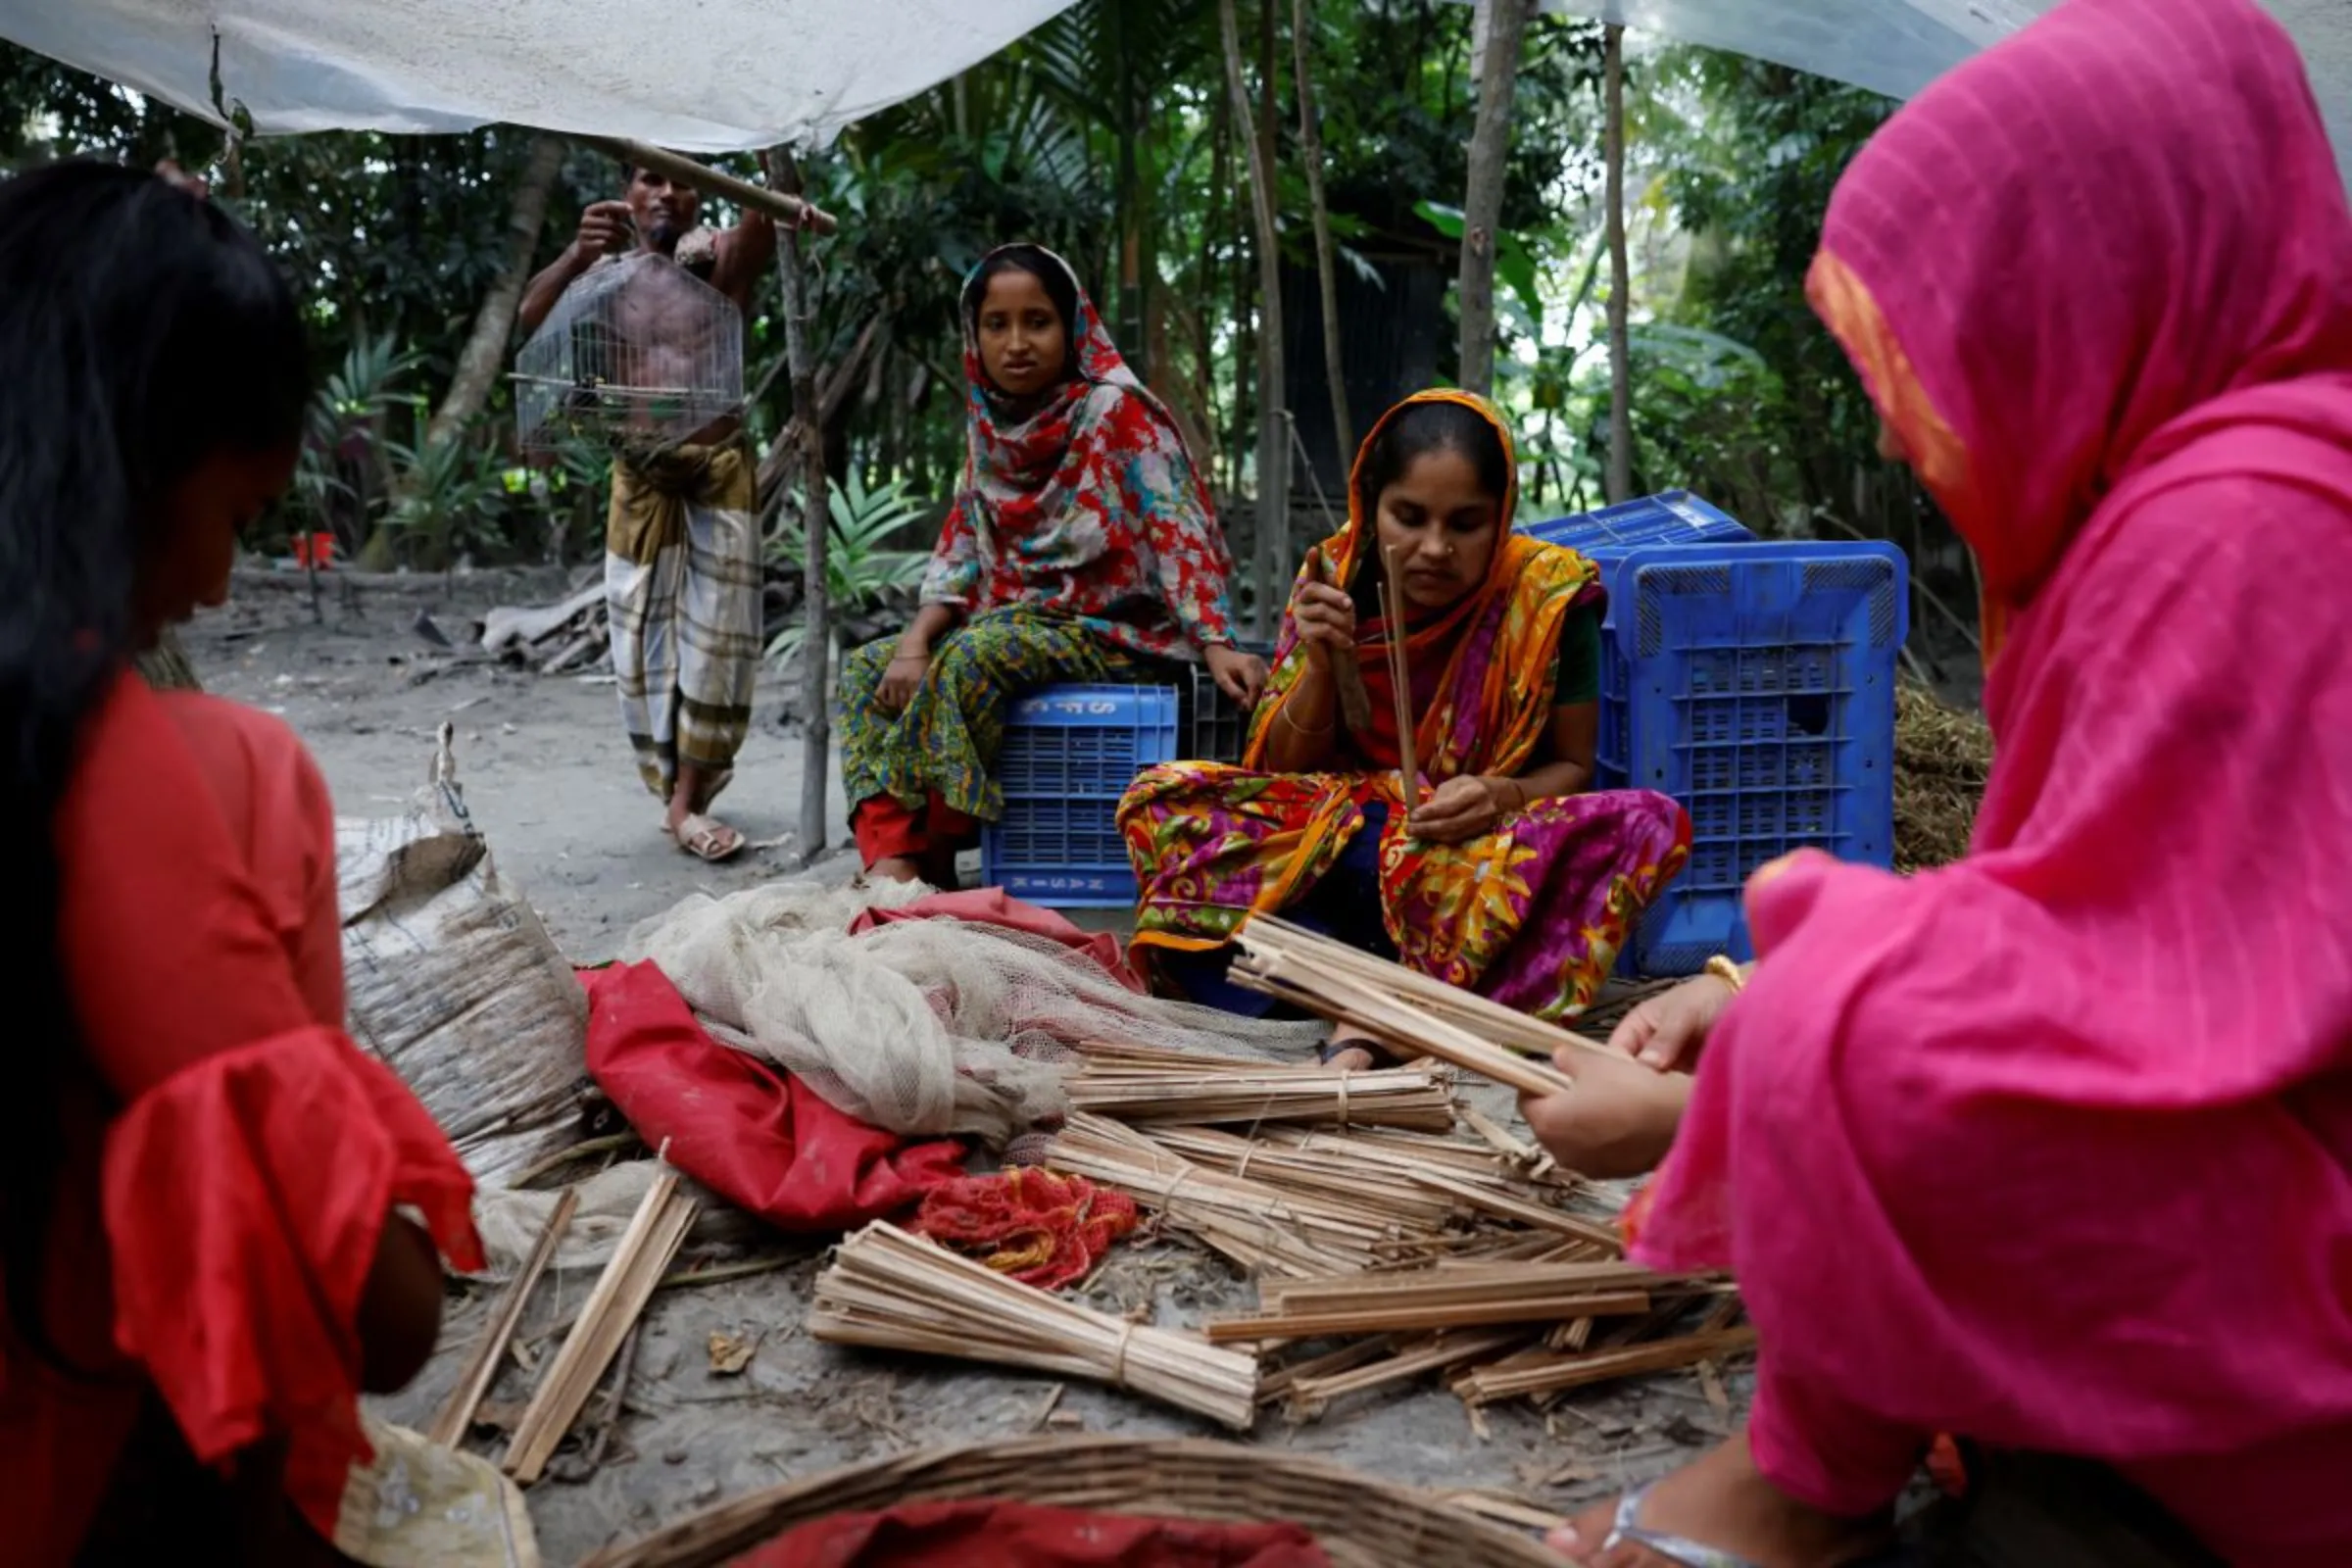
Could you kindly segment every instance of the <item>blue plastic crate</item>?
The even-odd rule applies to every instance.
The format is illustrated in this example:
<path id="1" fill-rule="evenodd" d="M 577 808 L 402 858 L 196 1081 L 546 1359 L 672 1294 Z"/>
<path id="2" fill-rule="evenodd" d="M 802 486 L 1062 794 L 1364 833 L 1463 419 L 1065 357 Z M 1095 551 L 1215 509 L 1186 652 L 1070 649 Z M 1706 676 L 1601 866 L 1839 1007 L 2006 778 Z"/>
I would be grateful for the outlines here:
<path id="1" fill-rule="evenodd" d="M 1646 913 L 1632 945 L 1635 970 L 1652 976 L 1696 973 L 1714 954 L 1752 956 L 1741 902 L 1745 879 L 1757 866 L 1797 848 L 1816 847 L 1849 861 L 1890 866 L 1893 844 L 1893 744 L 1896 662 L 1907 632 L 1908 564 L 1899 549 L 1884 544 L 1787 541 L 1636 551 L 1617 567 L 1615 632 L 1628 732 L 1627 782 L 1672 795 L 1690 810 L 1694 835 L 1690 861 Z"/>
<path id="2" fill-rule="evenodd" d="M 1061 685 L 1039 690 L 1015 701 L 1009 710 L 996 772 L 1005 800 L 1003 816 L 982 832 L 983 881 L 1033 903 L 1059 907 L 1108 907 L 1132 905 L 1137 891 L 1130 861 L 1114 824 L 1116 804 L 1139 771 L 1179 756 L 1178 692 L 1171 686 Z"/>
<path id="3" fill-rule="evenodd" d="M 1689 491 L 1673 490 L 1587 513 L 1522 525 L 1521 532 L 1577 550 L 1595 563 L 1609 597 L 1603 614 L 1599 710 L 1596 737 L 1594 785 L 1601 789 L 1626 788 L 1629 780 L 1631 737 L 1626 698 L 1630 677 L 1615 638 L 1618 568 L 1629 555 L 1642 550 L 1753 541 L 1750 529 Z"/>
<path id="4" fill-rule="evenodd" d="M 1587 513 L 1520 525 L 1520 530 L 1549 543 L 1567 546 L 1601 562 L 1604 552 L 1616 556 L 1642 546 L 1745 541 L 1754 537 L 1748 528 L 1703 500 L 1684 490 L 1672 490 Z"/>

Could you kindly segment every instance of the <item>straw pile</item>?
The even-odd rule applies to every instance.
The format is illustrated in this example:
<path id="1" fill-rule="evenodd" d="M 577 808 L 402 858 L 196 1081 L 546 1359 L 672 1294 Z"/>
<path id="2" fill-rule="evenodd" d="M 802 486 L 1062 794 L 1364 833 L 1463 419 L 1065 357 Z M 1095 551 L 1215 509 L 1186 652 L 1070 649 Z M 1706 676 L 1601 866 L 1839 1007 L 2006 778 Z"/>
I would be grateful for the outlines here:
<path id="1" fill-rule="evenodd" d="M 1919 685 L 1905 680 L 1897 687 L 1894 782 L 1895 866 L 1900 872 L 1925 869 L 1954 861 L 1965 853 L 1993 759 L 1990 733 L 1981 714 L 1947 709 Z"/>

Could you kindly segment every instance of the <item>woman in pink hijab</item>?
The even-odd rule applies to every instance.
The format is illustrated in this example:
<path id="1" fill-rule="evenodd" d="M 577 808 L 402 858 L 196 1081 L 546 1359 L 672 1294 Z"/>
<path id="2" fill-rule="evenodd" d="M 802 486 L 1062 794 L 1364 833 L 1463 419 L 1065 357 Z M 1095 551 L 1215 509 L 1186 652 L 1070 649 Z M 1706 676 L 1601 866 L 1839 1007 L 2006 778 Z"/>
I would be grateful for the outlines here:
<path id="1" fill-rule="evenodd" d="M 1712 1029 L 1675 1146 L 1645 1199 L 1635 1251 L 1658 1268 L 1734 1268 L 1761 1332 L 1756 1398 L 1745 1433 L 1694 1465 L 1580 1520 L 1558 1544 L 1588 1565 L 1825 1568 L 1868 1555 L 1933 1433 L 2102 1462 L 2159 1502 L 2220 1557 L 2244 1565 L 2352 1563 L 2352 214 L 2295 48 L 2251 0 L 2071 0 L 1906 106 L 1855 160 L 1832 202 L 1809 294 L 1880 409 L 1889 454 L 1909 461 L 1983 567 L 1994 773 L 1967 859 L 1909 879 L 1806 855 L 1758 874 L 1748 904 L 1762 961 Z"/>

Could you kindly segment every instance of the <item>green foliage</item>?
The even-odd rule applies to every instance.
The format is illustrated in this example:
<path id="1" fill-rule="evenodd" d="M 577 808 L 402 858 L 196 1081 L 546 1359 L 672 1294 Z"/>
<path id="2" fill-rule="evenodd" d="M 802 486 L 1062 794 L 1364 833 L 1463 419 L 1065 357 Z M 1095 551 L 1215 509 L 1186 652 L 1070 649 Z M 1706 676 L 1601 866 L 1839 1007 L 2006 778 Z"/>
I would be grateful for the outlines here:
<path id="1" fill-rule="evenodd" d="M 1660 63 L 1663 87 L 1681 86 L 1696 104 L 1676 162 L 1663 173 L 1663 193 L 1676 223 L 1694 237 L 1691 262 L 1670 320 L 1742 347 L 1742 366 L 1691 352 L 1693 340 L 1653 338 L 1642 358 L 1643 466 L 1721 493 L 1767 492 L 1785 509 L 1842 505 L 1856 467 L 1872 465 L 1877 422 L 1846 359 L 1804 302 L 1803 279 L 1817 248 L 1830 194 L 1845 166 L 1894 106 L 1879 96 L 1754 60 L 1698 50 L 1673 50 Z"/>
<path id="2" fill-rule="evenodd" d="M 825 564 L 826 592 L 836 627 L 844 620 L 869 616 L 920 585 L 930 553 L 892 547 L 892 541 L 932 514 L 933 505 L 910 492 L 905 480 L 896 478 L 869 489 L 854 471 L 846 480 L 828 486 L 830 525 Z M 806 561 L 807 499 L 796 493 L 791 514 L 800 523 L 778 529 L 767 545 L 772 563 L 797 564 Z M 767 648 L 768 659 L 781 669 L 795 664 L 806 642 L 806 624 L 798 621 L 782 630 Z"/>

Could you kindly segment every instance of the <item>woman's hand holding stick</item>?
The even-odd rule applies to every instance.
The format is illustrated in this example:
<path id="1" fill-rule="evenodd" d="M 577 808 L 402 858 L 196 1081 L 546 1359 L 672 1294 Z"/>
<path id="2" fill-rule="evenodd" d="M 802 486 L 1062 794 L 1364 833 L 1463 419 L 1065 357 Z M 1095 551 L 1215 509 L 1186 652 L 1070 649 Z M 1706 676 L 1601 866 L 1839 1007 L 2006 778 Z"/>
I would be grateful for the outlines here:
<path id="1" fill-rule="evenodd" d="M 1381 590 L 1397 725 L 1402 802 L 1408 818 L 1418 808 L 1419 785 L 1406 642 L 1406 629 L 1399 562 L 1401 551 L 1384 552 Z"/>
<path id="2" fill-rule="evenodd" d="M 1344 722 L 1360 743 L 1372 732 L 1371 701 L 1358 664 L 1352 657 L 1335 657 L 1331 661 L 1330 667 Z M 1310 552 L 1307 561 L 1308 583 L 1319 586 L 1330 586 L 1319 549 Z"/>

